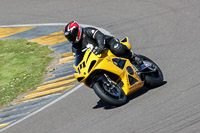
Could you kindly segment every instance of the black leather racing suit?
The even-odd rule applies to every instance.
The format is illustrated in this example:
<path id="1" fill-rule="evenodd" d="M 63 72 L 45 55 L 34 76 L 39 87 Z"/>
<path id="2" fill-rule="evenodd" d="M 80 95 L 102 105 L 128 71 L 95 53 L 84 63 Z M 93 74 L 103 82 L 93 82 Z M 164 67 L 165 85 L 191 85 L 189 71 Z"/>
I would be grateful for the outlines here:
<path id="1" fill-rule="evenodd" d="M 126 58 L 130 59 L 132 57 L 132 53 L 131 50 L 128 49 L 127 46 L 124 45 L 120 43 L 119 39 L 116 38 L 112 36 L 105 35 L 97 29 L 92 27 L 85 27 L 87 28 L 83 28 L 82 37 L 82 38 L 79 42 L 72 45 L 72 50 L 73 54 L 78 50 L 84 51 L 84 49 L 89 48 L 92 50 L 97 46 L 97 52 L 98 54 L 102 52 L 103 52 L 104 48 L 107 48 L 111 50 L 111 52 L 117 56 Z"/>

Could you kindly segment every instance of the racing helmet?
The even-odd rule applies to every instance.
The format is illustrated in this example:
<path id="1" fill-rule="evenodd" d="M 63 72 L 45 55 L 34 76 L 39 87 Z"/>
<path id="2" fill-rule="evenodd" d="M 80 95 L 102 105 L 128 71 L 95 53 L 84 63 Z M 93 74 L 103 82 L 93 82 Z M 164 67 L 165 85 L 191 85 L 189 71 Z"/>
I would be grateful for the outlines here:
<path id="1" fill-rule="evenodd" d="M 65 36 L 68 40 L 69 41 L 72 43 L 78 43 L 80 41 L 82 33 L 82 28 L 76 21 L 72 21 L 68 23 L 65 28 L 64 33 Z"/>

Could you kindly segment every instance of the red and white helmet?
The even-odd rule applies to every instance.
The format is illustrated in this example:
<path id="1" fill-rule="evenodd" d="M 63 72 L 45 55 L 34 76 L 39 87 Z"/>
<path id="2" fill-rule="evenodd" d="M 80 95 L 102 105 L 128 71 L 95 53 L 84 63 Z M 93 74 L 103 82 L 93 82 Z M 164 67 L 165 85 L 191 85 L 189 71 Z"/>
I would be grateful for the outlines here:
<path id="1" fill-rule="evenodd" d="M 72 21 L 68 23 L 65 28 L 64 32 L 65 36 L 68 40 L 69 41 L 72 43 L 78 43 L 80 41 L 82 33 L 82 29 L 80 25 L 75 21 Z"/>

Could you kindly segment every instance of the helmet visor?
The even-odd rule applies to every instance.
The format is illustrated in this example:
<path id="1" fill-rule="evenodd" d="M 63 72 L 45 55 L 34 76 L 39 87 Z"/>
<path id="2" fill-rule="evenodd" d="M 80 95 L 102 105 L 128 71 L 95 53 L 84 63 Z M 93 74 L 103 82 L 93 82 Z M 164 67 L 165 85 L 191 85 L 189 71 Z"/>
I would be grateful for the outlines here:
<path id="1" fill-rule="evenodd" d="M 76 39 L 76 36 L 72 34 L 71 35 L 68 31 L 67 33 L 66 31 L 65 36 L 68 40 L 69 41 L 72 43 L 74 43 Z"/>

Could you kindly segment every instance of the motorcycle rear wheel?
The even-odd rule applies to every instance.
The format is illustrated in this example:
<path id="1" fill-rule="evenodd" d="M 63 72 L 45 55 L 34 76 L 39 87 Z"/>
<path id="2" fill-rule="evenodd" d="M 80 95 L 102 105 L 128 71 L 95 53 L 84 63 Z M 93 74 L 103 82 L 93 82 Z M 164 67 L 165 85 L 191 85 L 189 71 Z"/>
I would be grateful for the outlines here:
<path id="1" fill-rule="evenodd" d="M 163 74 L 161 70 L 158 66 L 157 64 L 147 57 L 142 55 L 137 55 L 145 61 L 149 61 L 148 62 L 152 63 L 157 70 L 157 71 L 148 75 L 145 75 L 145 86 L 149 88 L 153 88 L 163 85 L 163 78 L 164 80 Z"/>
<path id="2" fill-rule="evenodd" d="M 109 94 L 103 86 L 103 83 L 99 82 L 96 82 L 93 86 L 94 91 L 99 98 L 105 102 L 113 106 L 120 106 L 126 104 L 128 100 L 127 101 L 127 97 L 124 92 L 120 87 L 116 86 L 119 91 L 120 91 L 120 95 L 119 96 L 115 96 L 110 93 Z"/>

